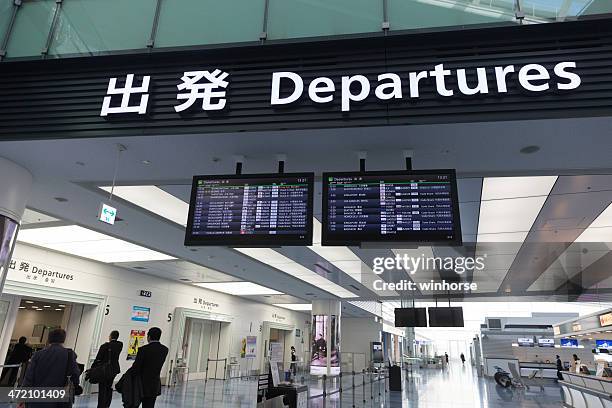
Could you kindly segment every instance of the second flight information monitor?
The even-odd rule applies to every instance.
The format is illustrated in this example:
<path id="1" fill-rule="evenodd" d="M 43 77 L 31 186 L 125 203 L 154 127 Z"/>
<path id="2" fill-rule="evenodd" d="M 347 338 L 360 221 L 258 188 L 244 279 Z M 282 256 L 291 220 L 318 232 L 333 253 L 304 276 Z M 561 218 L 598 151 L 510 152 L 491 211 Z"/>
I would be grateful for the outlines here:
<path id="1" fill-rule="evenodd" d="M 381 172 L 323 173 L 323 226 L 322 241 L 323 245 L 358 245 L 362 243 L 390 243 L 397 242 L 450 245 L 458 245 L 462 242 L 458 205 L 455 170 L 429 170 L 427 171 Z"/>
<path id="2" fill-rule="evenodd" d="M 313 192 L 314 174 L 310 173 L 288 174 L 194 176 L 185 243 L 185 245 L 254 246 L 312 245 Z"/>

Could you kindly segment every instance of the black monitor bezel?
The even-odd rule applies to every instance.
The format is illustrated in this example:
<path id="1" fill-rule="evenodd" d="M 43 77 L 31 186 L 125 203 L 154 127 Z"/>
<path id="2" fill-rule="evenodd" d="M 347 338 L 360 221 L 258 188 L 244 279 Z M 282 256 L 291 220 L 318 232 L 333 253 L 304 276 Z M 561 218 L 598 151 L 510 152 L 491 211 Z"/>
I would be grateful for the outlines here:
<path id="1" fill-rule="evenodd" d="M 437 307 L 428 307 L 428 317 L 429 327 L 465 327 L 465 319 L 463 311 L 463 307 L 459 306 L 451 306 L 445 307 L 439 306 L 441 307 L 435 306 Z M 451 315 L 452 325 L 449 326 L 445 325 L 436 324 L 432 324 L 432 317 L 436 314 L 436 309 L 445 309 L 451 311 Z M 461 320 L 459 323 L 456 318 L 454 311 L 460 311 L 460 316 Z M 438 322 L 433 322 L 434 323 Z"/>
<path id="2" fill-rule="evenodd" d="M 424 308 L 411 307 L 407 308 L 394 308 L 394 323 L 395 327 L 428 327 L 427 308 L 423 307 Z M 409 310 L 413 312 L 415 319 L 414 318 L 415 323 L 421 323 L 411 326 L 398 325 L 398 321 L 397 316 L 398 311 L 404 311 Z M 424 318 L 423 320 L 419 322 L 416 318 L 418 313 L 422 313 Z"/>
<path id="3" fill-rule="evenodd" d="M 298 173 L 272 173 L 250 174 L 208 175 L 197 175 L 193 177 L 190 197 L 188 219 L 186 228 L 184 246 L 212 246 L 235 247 L 268 247 L 291 246 L 312 246 L 313 233 L 314 189 L 314 184 L 315 174 L 312 172 Z M 198 180 L 247 179 L 281 179 L 279 178 L 294 177 L 307 178 L 308 189 L 307 232 L 305 237 L 301 238 L 296 236 L 278 235 L 265 235 L 257 236 L 253 235 L 235 236 L 194 236 L 191 232 L 193 228 L 193 219 L 195 207 L 196 188 Z"/>
<path id="4" fill-rule="evenodd" d="M 429 246 L 461 246 L 463 242 L 462 238 L 457 181 L 455 169 L 435 169 L 431 170 L 414 170 L 392 171 L 377 171 L 333 172 L 322 173 L 322 246 L 358 246 L 364 243 L 394 243 L 423 244 Z M 361 239 L 337 238 L 331 238 L 326 226 L 328 223 L 328 211 L 329 177 L 352 176 L 406 176 L 408 177 L 417 175 L 449 175 L 451 180 L 452 206 L 453 213 L 456 217 L 457 221 L 453 230 L 454 239 L 441 241 L 437 240 L 427 241 L 414 239 L 410 240 L 395 236 L 384 236 L 381 234 L 371 234 Z"/>

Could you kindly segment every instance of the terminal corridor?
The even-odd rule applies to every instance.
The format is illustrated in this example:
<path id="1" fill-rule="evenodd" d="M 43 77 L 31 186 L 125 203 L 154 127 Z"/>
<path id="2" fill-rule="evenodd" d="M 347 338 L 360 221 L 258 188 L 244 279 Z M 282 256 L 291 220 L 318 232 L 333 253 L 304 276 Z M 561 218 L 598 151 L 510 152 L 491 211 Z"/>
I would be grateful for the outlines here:
<path id="1" fill-rule="evenodd" d="M 368 382 L 364 390 L 359 376 L 353 399 L 352 382 L 350 377 L 344 376 L 342 398 L 335 392 L 339 387 L 329 387 L 329 395 L 325 401 L 320 397 L 322 390 L 320 381 L 309 381 L 311 395 L 308 403 L 309 407 L 325 407 L 432 408 L 501 408 L 505 407 L 542 408 L 550 408 L 562 406 L 561 388 L 552 381 L 545 382 L 543 389 L 533 386 L 528 389 L 506 389 L 496 385 L 492 379 L 479 378 L 471 367 L 455 363 L 443 370 L 417 369 L 406 376 L 402 392 L 385 392 L 380 382 L 372 386 Z M 205 389 L 203 381 L 191 381 L 182 386 L 166 388 L 158 399 L 157 406 L 161 408 L 185 408 L 208 407 L 222 408 L 245 407 L 255 407 L 256 381 L 234 379 L 225 381 L 209 381 Z M 96 394 L 78 398 L 74 408 L 96 408 Z M 121 407 L 120 395 L 115 393 L 111 407 L 117 408 Z"/>

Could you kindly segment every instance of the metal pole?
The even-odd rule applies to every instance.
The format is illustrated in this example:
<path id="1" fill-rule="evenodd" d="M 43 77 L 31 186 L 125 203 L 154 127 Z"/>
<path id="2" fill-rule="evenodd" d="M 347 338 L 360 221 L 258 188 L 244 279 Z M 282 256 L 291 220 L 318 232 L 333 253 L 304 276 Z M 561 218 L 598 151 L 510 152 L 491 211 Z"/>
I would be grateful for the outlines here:
<path id="1" fill-rule="evenodd" d="M 224 361 L 224 377 L 223 379 L 225 382 L 227 375 L 228 377 L 227 372 L 227 358 L 225 358 Z"/>
<path id="2" fill-rule="evenodd" d="M 374 397 L 373 390 L 373 381 L 372 372 L 370 372 L 370 385 L 371 395 L 371 399 L 372 401 Z"/>
<path id="3" fill-rule="evenodd" d="M 353 404 L 352 402 L 352 407 L 355 408 L 355 371 L 352 371 L 352 398 Z"/>
<path id="4" fill-rule="evenodd" d="M 362 372 L 362 378 L 363 398 L 363 402 L 365 405 L 366 401 L 366 388 L 365 373 L 365 369 L 363 369 Z"/>

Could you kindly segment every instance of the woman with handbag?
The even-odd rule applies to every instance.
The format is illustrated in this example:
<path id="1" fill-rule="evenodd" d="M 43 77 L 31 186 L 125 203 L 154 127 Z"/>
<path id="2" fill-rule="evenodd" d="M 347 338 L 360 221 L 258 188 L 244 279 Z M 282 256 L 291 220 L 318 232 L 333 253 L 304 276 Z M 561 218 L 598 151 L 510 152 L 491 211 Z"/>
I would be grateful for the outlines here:
<path id="1" fill-rule="evenodd" d="M 79 395 L 83 392 L 79 384 L 79 377 L 81 373 L 77 365 L 75 352 L 71 349 L 64 348 L 63 344 L 66 338 L 66 332 L 62 329 L 53 329 L 48 336 L 48 346 L 34 354 L 27 369 L 22 386 L 25 387 L 52 387 L 65 388 L 70 398 L 70 402 L 28 403 L 26 405 L 38 408 L 68 408 L 72 405 L 74 395 Z"/>

